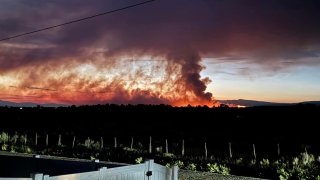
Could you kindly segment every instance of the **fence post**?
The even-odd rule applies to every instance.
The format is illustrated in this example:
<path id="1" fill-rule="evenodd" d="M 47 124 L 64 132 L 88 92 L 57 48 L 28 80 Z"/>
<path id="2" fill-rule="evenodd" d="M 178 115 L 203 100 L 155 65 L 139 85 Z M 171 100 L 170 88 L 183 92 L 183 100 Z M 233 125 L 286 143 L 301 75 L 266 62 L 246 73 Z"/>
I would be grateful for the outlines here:
<path id="1" fill-rule="evenodd" d="M 46 134 L 46 135 L 46 145 L 48 148 L 49 138 L 48 134 Z"/>
<path id="2" fill-rule="evenodd" d="M 25 134 L 24 145 L 28 144 L 27 143 L 27 134 Z"/>
<path id="3" fill-rule="evenodd" d="M 166 153 L 168 154 L 169 153 L 168 148 L 168 142 L 166 138 L 165 142 L 166 146 Z"/>
<path id="4" fill-rule="evenodd" d="M 99 169 L 99 180 L 103 180 L 106 179 L 106 175 L 107 167 L 103 167 Z"/>
<path id="5" fill-rule="evenodd" d="M 181 155 L 184 156 L 185 152 L 184 142 L 184 138 L 182 141 L 182 150 Z"/>
<path id="6" fill-rule="evenodd" d="M 255 161 L 257 159 L 256 154 L 255 144 L 253 144 L 253 154 Z"/>
<path id="7" fill-rule="evenodd" d="M 33 174 L 31 175 L 32 179 L 33 180 L 43 180 L 43 174 L 41 173 L 35 173 L 37 174 Z"/>
<path id="8" fill-rule="evenodd" d="M 117 139 L 118 138 L 114 137 L 114 148 L 117 148 Z"/>
<path id="9" fill-rule="evenodd" d="M 72 148 L 74 148 L 75 144 L 76 136 L 73 137 Z"/>
<path id="10" fill-rule="evenodd" d="M 37 147 L 38 141 L 38 135 L 36 131 L 35 138 L 35 144 Z"/>
<path id="11" fill-rule="evenodd" d="M 101 146 L 100 146 L 102 150 L 104 147 L 104 141 L 102 136 L 101 138 Z"/>
<path id="12" fill-rule="evenodd" d="M 232 145 L 230 141 L 229 144 L 229 156 L 231 159 L 233 155 L 232 154 Z"/>
<path id="13" fill-rule="evenodd" d="M 133 144 L 134 140 L 132 136 L 131 141 L 130 149 L 132 150 L 133 148 Z"/>
<path id="14" fill-rule="evenodd" d="M 14 138 L 14 143 L 16 144 L 18 138 Z M 15 137 L 19 137 L 16 131 L 15 133 Z"/>
<path id="15" fill-rule="evenodd" d="M 149 140 L 149 152 L 151 155 L 152 151 L 152 137 L 150 135 Z"/>
<path id="16" fill-rule="evenodd" d="M 205 156 L 206 160 L 208 156 L 207 149 L 207 143 L 205 141 Z"/>
<path id="17" fill-rule="evenodd" d="M 44 175 L 43 178 L 43 180 L 49 180 L 50 178 L 50 176 L 48 175 Z"/>
<path id="18" fill-rule="evenodd" d="M 146 175 L 148 180 L 152 180 L 155 178 L 152 178 L 152 176 L 154 172 L 153 173 L 154 169 L 154 160 L 148 160 L 147 162 L 146 160 L 147 166 L 147 170 Z"/>
<path id="19" fill-rule="evenodd" d="M 165 168 L 167 169 L 166 176 L 166 180 L 172 180 L 173 172 L 172 168 Z"/>
<path id="20" fill-rule="evenodd" d="M 279 157 L 281 152 L 280 149 L 280 144 L 278 143 L 277 145 L 278 149 L 277 147 L 277 153 Z"/>
<path id="21" fill-rule="evenodd" d="M 176 165 L 175 164 L 172 168 L 172 180 L 178 180 L 178 173 L 179 167 Z"/>
<path id="22" fill-rule="evenodd" d="M 58 145 L 59 146 L 63 145 L 62 144 L 61 141 L 61 134 L 59 134 Z"/>
<path id="23" fill-rule="evenodd" d="M 307 145 L 305 145 L 304 150 L 305 148 L 305 153 L 308 154 Z"/>

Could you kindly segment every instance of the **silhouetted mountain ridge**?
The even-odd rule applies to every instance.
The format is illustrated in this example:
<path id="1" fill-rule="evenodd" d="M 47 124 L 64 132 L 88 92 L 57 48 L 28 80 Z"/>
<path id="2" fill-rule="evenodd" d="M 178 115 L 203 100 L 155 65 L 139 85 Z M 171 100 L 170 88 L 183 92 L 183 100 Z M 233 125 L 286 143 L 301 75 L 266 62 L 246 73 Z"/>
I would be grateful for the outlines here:
<path id="1" fill-rule="evenodd" d="M 43 104 L 30 102 L 16 103 L 17 102 L 4 101 L 0 100 L 0 106 L 18 107 L 36 107 L 40 105 L 40 106 L 45 107 L 54 107 L 69 106 L 65 104 L 53 104 L 55 103 Z"/>
<path id="2" fill-rule="evenodd" d="M 300 104 L 309 104 L 320 105 L 320 101 L 307 101 L 295 103 L 285 103 L 275 102 L 259 101 L 253 100 L 239 99 L 237 100 L 218 100 L 220 103 L 225 104 L 233 104 L 238 105 L 251 107 L 256 106 L 288 106 Z M 44 104 L 30 102 L 16 103 L 17 102 L 4 101 L 0 100 L 0 108 L 1 106 L 16 107 L 36 107 L 40 105 L 40 106 L 45 107 L 55 107 L 70 106 L 67 104 L 56 104 L 52 103 Z"/>
<path id="3" fill-rule="evenodd" d="M 249 107 L 256 106 L 287 106 L 301 104 L 311 104 L 320 105 L 320 101 L 308 101 L 293 103 L 287 103 L 275 102 L 259 101 L 253 100 L 240 99 L 236 100 L 217 100 L 221 103 L 226 104 L 233 104 L 245 106 L 251 106 Z"/>

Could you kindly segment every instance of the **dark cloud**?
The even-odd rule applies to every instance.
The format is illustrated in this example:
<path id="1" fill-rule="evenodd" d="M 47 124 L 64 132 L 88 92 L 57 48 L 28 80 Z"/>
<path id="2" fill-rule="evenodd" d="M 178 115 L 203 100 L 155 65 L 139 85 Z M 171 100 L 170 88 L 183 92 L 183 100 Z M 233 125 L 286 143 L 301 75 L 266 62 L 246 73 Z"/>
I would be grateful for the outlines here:
<path id="1" fill-rule="evenodd" d="M 67 54 L 77 55 L 82 47 L 102 47 L 107 48 L 109 54 L 126 53 L 134 51 L 151 54 L 155 53 L 166 54 L 172 50 L 180 47 L 185 48 L 192 48 L 203 56 L 222 57 L 238 54 L 256 59 L 272 59 L 272 57 L 291 58 L 312 57 L 316 56 L 319 49 L 320 15 L 318 10 L 320 6 L 318 1 L 314 0 L 306 1 L 291 0 L 279 1 L 274 0 L 262 1 L 247 0 L 241 1 L 233 1 L 229 0 L 213 1 L 206 0 L 200 1 L 178 1 L 160 0 L 153 3 L 113 14 L 48 32 L 17 39 L 18 42 L 31 41 L 46 41 L 63 47 L 55 51 L 51 49 L 47 51 L 63 56 Z M 0 22 L 2 31 L 1 36 L 5 36 L 38 28 L 54 23 L 62 22 L 130 4 L 135 2 L 103 1 L 96 0 L 92 1 L 38 1 L 33 2 L 19 1 L 20 6 L 16 10 L 20 12 L 12 18 L 9 13 L 3 15 Z M 28 61 L 33 61 L 30 56 Z"/>

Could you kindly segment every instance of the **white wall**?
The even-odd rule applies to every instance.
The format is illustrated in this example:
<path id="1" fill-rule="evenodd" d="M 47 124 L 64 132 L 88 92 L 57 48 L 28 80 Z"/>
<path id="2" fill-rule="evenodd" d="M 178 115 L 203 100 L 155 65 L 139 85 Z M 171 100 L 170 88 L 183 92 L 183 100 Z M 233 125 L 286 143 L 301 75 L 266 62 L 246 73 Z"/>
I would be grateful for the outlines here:
<path id="1" fill-rule="evenodd" d="M 126 166 L 114 168 L 107 169 L 106 167 L 102 168 L 98 171 L 87 172 L 83 173 L 72 174 L 56 176 L 52 176 L 40 174 L 36 174 L 31 178 L 0 178 L 0 180 L 178 180 L 178 169 L 177 165 L 172 168 L 168 168 L 164 166 L 157 164 L 152 160 L 150 160 L 142 164 Z M 148 177 L 147 174 L 148 170 L 152 172 L 152 175 Z"/>

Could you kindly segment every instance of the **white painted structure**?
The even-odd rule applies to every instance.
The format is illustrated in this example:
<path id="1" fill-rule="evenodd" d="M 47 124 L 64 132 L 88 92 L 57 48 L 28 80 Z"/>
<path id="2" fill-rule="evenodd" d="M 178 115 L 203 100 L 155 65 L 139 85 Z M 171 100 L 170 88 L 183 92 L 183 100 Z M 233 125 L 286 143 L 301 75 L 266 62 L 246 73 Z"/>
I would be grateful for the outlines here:
<path id="1" fill-rule="evenodd" d="M 170 168 L 157 164 L 152 160 L 150 160 L 142 164 L 126 166 L 108 169 L 105 167 L 97 171 L 87 172 L 83 173 L 71 174 L 56 176 L 52 176 L 40 174 L 36 174 L 31 178 L 0 178 L 0 180 L 178 180 L 178 167 L 176 166 Z"/>

